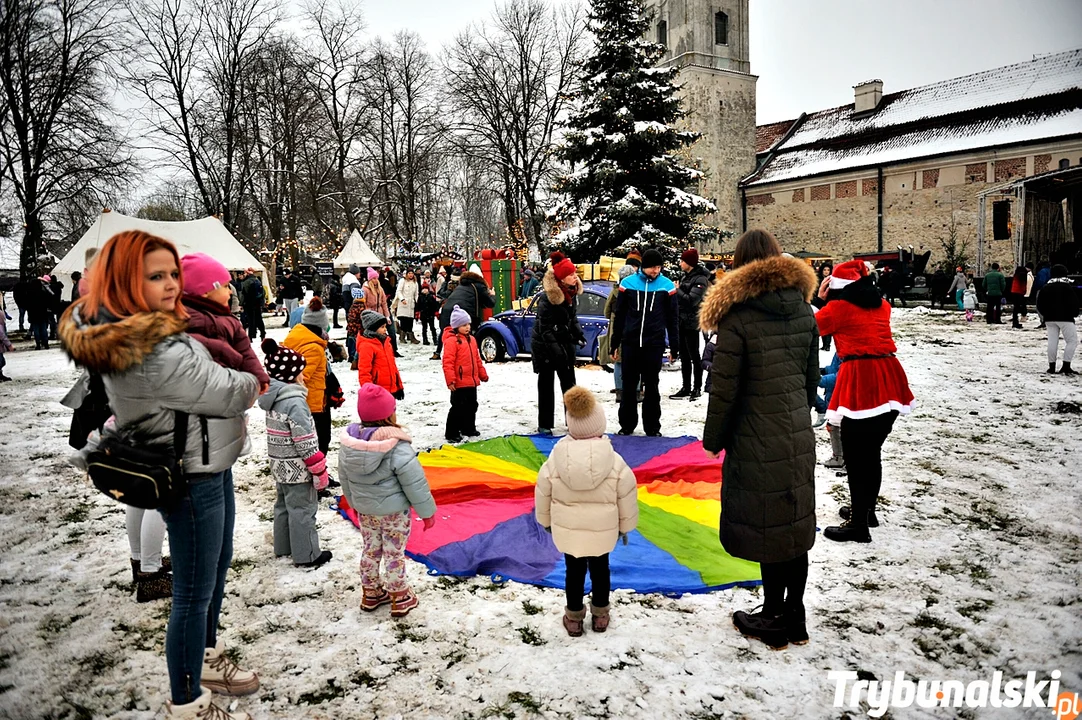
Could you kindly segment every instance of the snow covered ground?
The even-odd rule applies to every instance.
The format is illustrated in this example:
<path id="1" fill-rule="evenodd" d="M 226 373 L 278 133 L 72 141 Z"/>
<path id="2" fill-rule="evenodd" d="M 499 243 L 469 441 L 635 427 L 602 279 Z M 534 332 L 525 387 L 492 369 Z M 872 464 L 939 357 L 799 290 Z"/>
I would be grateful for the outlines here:
<path id="1" fill-rule="evenodd" d="M 921 407 L 898 425 L 886 446 L 881 524 L 871 545 L 840 545 L 821 539 L 812 551 L 808 596 L 810 644 L 775 652 L 733 630 L 730 613 L 760 604 L 758 588 L 673 599 L 616 592 L 609 632 L 570 639 L 559 624 L 563 593 L 511 583 L 495 586 L 487 579 L 432 578 L 413 562 L 409 572 L 422 604 L 403 622 L 361 613 L 356 565 L 361 549 L 359 533 L 329 509 L 320 509 L 321 538 L 336 558 L 321 570 L 307 572 L 272 557 L 270 516 L 275 490 L 265 470 L 262 412 L 251 412 L 256 452 L 238 462 L 236 552 L 221 624 L 232 655 L 261 674 L 262 690 L 231 705 L 260 718 L 588 718 L 857 717 L 865 711 L 836 709 L 828 670 L 855 670 L 863 677 L 982 681 L 1000 669 L 1007 678 L 1062 670 L 1061 689 L 1082 692 L 1082 453 L 1082 380 L 1044 375 L 1044 333 L 965 323 L 958 313 L 899 309 L 894 322 L 900 353 Z M 0 718 L 152 718 L 169 694 L 163 646 L 169 602 L 136 605 L 130 579 L 122 507 L 101 495 L 65 461 L 69 412 L 57 403 L 77 375 L 59 349 L 33 353 L 22 341 L 4 371 L 16 380 L 0 386 Z M 492 382 L 482 388 L 478 428 L 487 437 L 535 429 L 535 378 L 527 362 L 491 366 Z M 408 396 L 399 413 L 422 450 L 440 443 L 448 399 L 428 346 L 409 346 L 401 363 Z M 700 435 L 707 402 L 664 401 L 664 433 Z M 892 717 L 1048 717 L 1049 710 L 892 709 Z M 819 468 L 819 526 L 833 523 L 844 495 L 844 479 Z M 602 393 L 615 430 L 610 374 L 583 367 L 578 381 Z M 343 364 L 338 372 L 351 399 L 357 381 Z M 663 373 L 663 395 L 679 387 L 679 373 Z M 353 418 L 352 399 L 333 421 L 338 428 Z M 820 460 L 828 456 L 829 442 L 820 434 Z"/>

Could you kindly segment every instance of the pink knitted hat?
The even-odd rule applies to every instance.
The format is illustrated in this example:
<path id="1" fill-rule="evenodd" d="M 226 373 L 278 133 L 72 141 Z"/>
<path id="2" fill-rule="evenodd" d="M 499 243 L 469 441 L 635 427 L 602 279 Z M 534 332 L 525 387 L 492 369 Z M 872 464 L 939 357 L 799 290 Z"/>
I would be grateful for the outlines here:
<path id="1" fill-rule="evenodd" d="M 366 383 L 359 389 L 357 405 L 358 414 L 362 422 L 373 422 L 387 419 L 396 412 L 396 402 L 394 398 L 387 390 L 376 384 Z"/>
<path id="2" fill-rule="evenodd" d="M 231 278 L 228 270 L 219 262 L 210 256 L 203 253 L 196 252 L 185 255 L 181 259 L 181 268 L 184 285 L 183 291 L 191 295 L 201 296 L 211 291 L 229 284 Z"/>

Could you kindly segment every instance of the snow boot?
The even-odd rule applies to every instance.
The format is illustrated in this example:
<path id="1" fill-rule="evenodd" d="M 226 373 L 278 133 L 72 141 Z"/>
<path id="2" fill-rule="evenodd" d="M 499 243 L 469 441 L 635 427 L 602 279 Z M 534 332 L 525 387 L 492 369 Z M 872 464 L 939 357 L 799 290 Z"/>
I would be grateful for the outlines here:
<path id="1" fill-rule="evenodd" d="M 1064 362 L 1060 370 L 1060 374 L 1071 376 L 1078 374 L 1072 368 L 1070 362 Z"/>
<path id="2" fill-rule="evenodd" d="M 166 704 L 166 720 L 251 720 L 251 716 L 246 713 L 230 713 L 218 707 L 211 702 L 211 690 L 204 688 L 198 698 L 193 702 L 181 705 L 174 705 L 171 701 Z"/>
<path id="3" fill-rule="evenodd" d="M 400 592 L 390 592 L 392 606 L 391 613 L 391 617 L 396 618 L 405 617 L 413 609 L 419 605 L 419 600 L 410 588 Z"/>
<path id="4" fill-rule="evenodd" d="M 430 358 L 430 360 L 440 360 L 441 358 L 440 353 L 438 352 L 434 352 Z"/>
<path id="5" fill-rule="evenodd" d="M 679 399 L 684 398 L 690 396 L 691 392 L 689 388 L 683 387 L 677 392 L 669 396 L 669 399 Z"/>
<path id="6" fill-rule="evenodd" d="M 833 469 L 844 469 L 845 465 L 841 440 L 841 432 L 839 426 L 828 425 L 828 435 L 829 433 L 832 449 L 832 457 L 823 463 L 825 467 Z"/>
<path id="7" fill-rule="evenodd" d="M 586 611 L 585 607 L 576 611 L 565 608 L 565 612 L 562 621 L 563 625 L 569 636 L 574 637 L 581 637 L 584 633 L 584 622 Z"/>
<path id="8" fill-rule="evenodd" d="M 700 387 L 694 387 L 688 397 L 689 401 L 693 402 L 699 399 L 702 395 Z"/>
<path id="9" fill-rule="evenodd" d="M 310 568 L 318 568 L 325 564 L 332 559 L 333 555 L 331 551 L 327 550 L 324 550 L 314 559 L 308 562 L 302 563 L 295 563 L 295 567 Z"/>
<path id="10" fill-rule="evenodd" d="M 868 528 L 875 528 L 879 527 L 879 523 L 874 508 L 868 514 Z M 841 506 L 839 509 L 839 516 L 844 520 L 849 520 L 851 516 L 851 506 Z"/>
<path id="11" fill-rule="evenodd" d="M 1046 371 L 1047 374 L 1056 374 L 1057 371 L 1055 362 L 1051 362 L 1050 364 L 1049 362 L 1048 368 Z"/>
<path id="12" fill-rule="evenodd" d="M 622 390 L 618 389 L 616 389 L 611 392 L 614 392 L 616 396 L 615 400 L 617 404 L 621 403 L 622 401 Z"/>
<path id="13" fill-rule="evenodd" d="M 254 693 L 260 688 L 260 682 L 258 676 L 255 672 L 241 669 L 232 661 L 224 655 L 224 641 L 219 638 L 214 648 L 205 648 L 204 658 L 200 683 L 203 687 L 219 694 L 233 696 L 242 696 Z"/>
<path id="14" fill-rule="evenodd" d="M 144 603 L 172 597 L 172 578 L 169 572 L 162 568 L 156 573 L 147 573 L 137 572 L 136 577 L 136 603 Z"/>
<path id="15" fill-rule="evenodd" d="M 3 382 L 12 381 L 12 378 L 8 377 L 2 373 L 0 373 L 0 382 Z"/>
<path id="16" fill-rule="evenodd" d="M 816 412 L 816 420 L 812 424 L 812 429 L 818 428 L 822 426 L 826 423 L 826 417 L 825 413 Z"/>
<path id="17" fill-rule="evenodd" d="M 364 588 L 362 601 L 360 607 L 362 611 L 371 612 L 382 606 L 392 602 L 391 596 L 382 588 Z"/>
<path id="18" fill-rule="evenodd" d="M 609 625 L 610 613 L 610 606 L 598 607 L 591 603 L 590 607 L 591 619 L 591 627 L 594 632 L 601 633 L 606 631 Z"/>
<path id="19" fill-rule="evenodd" d="M 833 541 L 840 542 L 847 542 L 870 543 L 871 537 L 867 527 L 857 527 L 850 521 L 845 521 L 839 526 L 831 526 L 826 528 L 823 532 L 824 537 Z"/>
<path id="20" fill-rule="evenodd" d="M 787 608 L 784 614 L 784 621 L 788 643 L 796 645 L 803 645 L 808 643 L 810 638 L 807 632 L 806 619 L 806 614 L 802 606 L 799 610 L 792 610 Z"/>
<path id="21" fill-rule="evenodd" d="M 138 582 L 141 569 L 140 561 L 133 558 L 130 558 L 132 573 L 132 580 L 133 584 Z M 163 556 L 161 560 L 160 572 L 171 572 L 172 568 L 170 556 Z"/>
<path id="22" fill-rule="evenodd" d="M 409 340 L 411 344 L 421 344 L 421 341 L 418 339 L 413 331 L 408 332 Z"/>
<path id="23" fill-rule="evenodd" d="M 749 614 L 742 611 L 736 611 L 733 615 L 733 625 L 742 635 L 760 640 L 772 649 L 777 650 L 785 649 L 788 644 L 787 632 L 783 616 L 767 615 L 763 612 Z"/>

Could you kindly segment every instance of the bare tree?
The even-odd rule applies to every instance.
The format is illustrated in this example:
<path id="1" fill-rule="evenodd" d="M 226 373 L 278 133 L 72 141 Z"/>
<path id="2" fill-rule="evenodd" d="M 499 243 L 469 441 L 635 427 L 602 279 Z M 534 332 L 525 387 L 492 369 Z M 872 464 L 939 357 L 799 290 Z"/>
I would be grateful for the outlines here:
<path id="1" fill-rule="evenodd" d="M 51 213 L 60 213 L 66 206 L 102 204 L 102 199 L 125 183 L 132 161 L 124 139 L 113 121 L 109 104 L 108 68 L 119 48 L 114 25 L 119 4 L 108 0 L 0 0 L 0 98 L 0 169 L 12 187 L 21 208 L 25 230 L 20 257 L 21 275 L 37 274 Z"/>
<path id="2" fill-rule="evenodd" d="M 455 109 L 455 135 L 461 151 L 490 162 L 502 185 L 506 221 L 509 228 L 524 214 L 531 242 L 537 245 L 542 235 L 547 189 L 553 177 L 553 133 L 566 110 L 584 48 L 585 18 L 578 4 L 552 10 L 541 0 L 508 0 L 497 7 L 490 25 L 472 28 L 456 37 L 445 58 L 448 96 Z"/>

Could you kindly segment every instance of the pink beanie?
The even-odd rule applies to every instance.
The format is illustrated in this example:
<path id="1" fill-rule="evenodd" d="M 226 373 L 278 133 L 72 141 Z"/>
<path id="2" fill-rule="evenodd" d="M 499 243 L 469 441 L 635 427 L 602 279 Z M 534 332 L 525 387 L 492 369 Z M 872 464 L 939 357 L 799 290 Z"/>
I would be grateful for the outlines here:
<path id="1" fill-rule="evenodd" d="M 379 275 L 377 271 L 373 268 L 369 268 L 367 271 L 367 279 L 370 280 L 378 279 Z"/>
<path id="2" fill-rule="evenodd" d="M 216 289 L 229 284 L 231 278 L 228 270 L 218 261 L 206 254 L 197 252 L 185 255 L 181 259 L 181 267 L 185 293 L 192 295 L 201 296 Z"/>
<path id="3" fill-rule="evenodd" d="M 358 414 L 362 422 L 372 422 L 385 420 L 396 412 L 396 402 L 393 396 L 384 388 L 376 384 L 366 383 L 359 389 L 357 405 Z"/>

